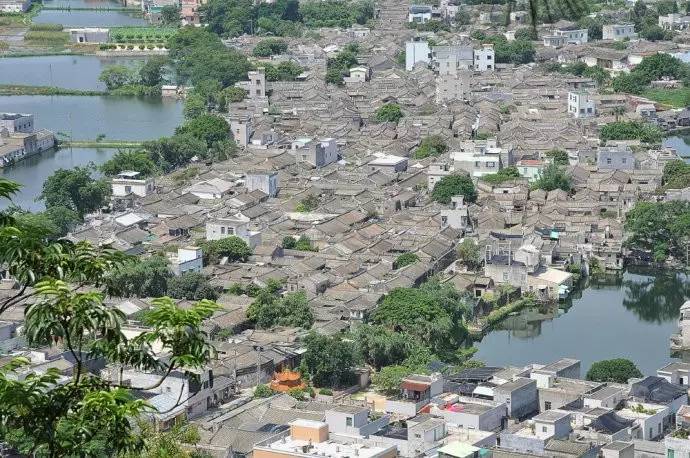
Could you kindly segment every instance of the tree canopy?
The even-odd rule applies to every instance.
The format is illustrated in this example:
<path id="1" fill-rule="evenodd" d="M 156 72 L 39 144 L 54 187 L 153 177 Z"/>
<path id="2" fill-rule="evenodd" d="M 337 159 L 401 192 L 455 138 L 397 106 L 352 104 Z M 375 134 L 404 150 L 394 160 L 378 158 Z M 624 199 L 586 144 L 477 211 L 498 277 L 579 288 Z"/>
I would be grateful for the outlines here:
<path id="1" fill-rule="evenodd" d="M 229 261 L 245 261 L 252 253 L 251 249 L 244 240 L 236 236 L 230 236 L 218 240 L 206 241 L 200 244 L 202 248 L 207 263 L 213 263 L 217 262 L 226 256 Z"/>
<path id="2" fill-rule="evenodd" d="M 438 156 L 444 153 L 449 149 L 444 139 L 440 136 L 436 135 L 432 135 L 424 138 L 420 143 L 419 147 L 415 151 L 413 156 L 417 159 L 421 159 L 432 156 Z"/>
<path id="3" fill-rule="evenodd" d="M 226 140 L 230 137 L 230 127 L 226 120 L 218 116 L 210 114 L 202 114 L 177 128 L 176 133 L 181 134 L 189 134 L 198 139 L 204 141 L 209 149 L 214 142 Z"/>
<path id="4" fill-rule="evenodd" d="M 540 173 L 533 186 L 538 189 L 542 189 L 546 191 L 552 191 L 558 189 L 568 192 L 570 191 L 572 187 L 570 178 L 567 175 L 564 168 L 560 166 L 554 161 L 546 166 Z"/>
<path id="5" fill-rule="evenodd" d="M 111 190 L 109 183 L 104 180 L 94 179 L 91 175 L 91 169 L 87 167 L 76 167 L 70 170 L 59 169 L 45 180 L 39 199 L 45 202 L 46 208 L 63 207 L 74 211 L 81 216 L 99 209 L 107 204 Z"/>
<path id="6" fill-rule="evenodd" d="M 646 123 L 635 121 L 619 121 L 606 124 L 600 129 L 600 139 L 605 143 L 610 140 L 639 140 L 645 143 L 652 144 L 660 143 L 664 135 L 659 127 Z"/>
<path id="7" fill-rule="evenodd" d="M 665 164 L 663 171 L 663 183 L 666 188 L 673 189 L 681 189 L 690 186 L 690 164 L 688 164 L 682 160 L 673 160 Z"/>
<path id="8" fill-rule="evenodd" d="M 360 362 L 359 355 L 356 349 L 355 343 L 338 335 L 328 336 L 311 332 L 304 340 L 306 350 L 303 356 L 300 368 L 302 373 L 308 375 L 315 385 L 321 387 L 336 387 L 347 386 L 354 383 L 354 370 Z"/>
<path id="9" fill-rule="evenodd" d="M 626 214 L 625 229 L 628 234 L 627 244 L 632 247 L 644 250 L 651 250 L 656 261 L 664 261 L 669 255 L 684 256 L 686 244 L 690 242 L 690 202 L 682 201 L 670 201 L 668 202 L 639 202 Z"/>
<path id="10" fill-rule="evenodd" d="M 257 57 L 268 57 L 279 54 L 282 54 L 286 52 L 288 48 L 288 44 L 285 40 L 272 38 L 270 39 L 266 39 L 259 41 L 252 51 L 252 54 Z"/>
<path id="11" fill-rule="evenodd" d="M 628 383 L 629 378 L 639 378 L 643 375 L 633 362 L 627 359 L 619 358 L 615 359 L 605 360 L 593 363 L 586 375 L 587 380 L 599 382 Z"/>
<path id="12" fill-rule="evenodd" d="M 375 121 L 380 122 L 391 122 L 396 123 L 405 116 L 401 108 L 398 104 L 392 103 L 388 103 L 378 108 L 375 112 L 374 117 Z"/>
<path id="13" fill-rule="evenodd" d="M 431 195 L 432 199 L 443 204 L 449 204 L 452 197 L 462 195 L 466 202 L 475 202 L 477 195 L 477 193 L 471 178 L 466 175 L 457 174 L 453 175 L 449 175 L 444 177 L 436 183 Z"/>
<path id="14" fill-rule="evenodd" d="M 139 172 L 141 177 L 149 177 L 155 175 L 159 170 L 157 165 L 151 158 L 148 152 L 144 150 L 120 150 L 109 160 L 100 166 L 100 171 L 107 176 L 115 176 L 124 171 L 134 171 Z"/>
<path id="15" fill-rule="evenodd" d="M 209 283 L 209 279 L 201 273 L 189 271 L 173 277 L 168 280 L 168 295 L 176 299 L 197 300 L 207 299 L 212 300 L 217 299 L 219 295 L 215 288 Z"/>
<path id="16" fill-rule="evenodd" d="M 309 329 L 313 323 L 314 319 L 312 312 L 308 305 L 306 294 L 302 291 L 292 293 L 288 293 L 283 296 L 274 288 L 267 287 L 261 290 L 247 310 L 247 316 L 258 328 L 267 329 L 277 326 L 283 326 L 298 327 Z"/>

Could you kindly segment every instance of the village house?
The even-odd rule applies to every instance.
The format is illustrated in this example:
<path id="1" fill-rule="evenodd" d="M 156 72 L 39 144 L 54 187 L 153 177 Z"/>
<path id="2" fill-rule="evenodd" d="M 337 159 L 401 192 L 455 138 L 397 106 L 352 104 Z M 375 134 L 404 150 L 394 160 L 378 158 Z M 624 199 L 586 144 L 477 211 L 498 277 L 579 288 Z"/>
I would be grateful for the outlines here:
<path id="1" fill-rule="evenodd" d="M 206 221 L 206 240 L 219 240 L 231 236 L 235 236 L 240 238 L 246 242 L 251 248 L 255 247 L 261 243 L 261 233 L 247 229 L 251 219 L 240 213 L 237 214 L 224 217 L 210 218 Z"/>
<path id="2" fill-rule="evenodd" d="M 605 24 L 603 27 L 603 39 L 608 40 L 621 41 L 627 39 L 637 39 L 637 33 L 635 33 L 635 29 L 634 24 Z"/>
<path id="3" fill-rule="evenodd" d="M 292 142 L 291 149 L 291 153 L 295 155 L 296 159 L 299 161 L 305 162 L 317 168 L 324 167 L 337 161 L 340 155 L 338 146 L 334 138 L 326 138 L 316 141 L 310 138 L 299 138 Z"/>
<path id="4" fill-rule="evenodd" d="M 684 15 L 677 13 L 670 13 L 666 15 L 660 15 L 658 19 L 658 26 L 665 30 L 673 31 L 674 30 L 684 30 L 690 28 L 690 16 Z"/>
<path id="5" fill-rule="evenodd" d="M 576 92 L 568 92 L 568 113 L 575 118 L 584 118 L 596 116 L 596 102 L 591 98 L 587 92 L 583 91 Z"/>

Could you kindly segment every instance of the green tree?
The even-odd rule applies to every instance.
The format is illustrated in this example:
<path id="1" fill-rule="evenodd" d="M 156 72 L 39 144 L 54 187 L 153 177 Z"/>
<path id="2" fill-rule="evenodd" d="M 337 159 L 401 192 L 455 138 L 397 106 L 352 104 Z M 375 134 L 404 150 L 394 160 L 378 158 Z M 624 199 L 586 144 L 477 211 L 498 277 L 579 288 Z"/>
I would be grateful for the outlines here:
<path id="1" fill-rule="evenodd" d="M 444 204 L 449 204 L 452 197 L 462 195 L 467 203 L 476 201 L 477 193 L 470 177 L 466 175 L 449 175 L 444 177 L 436 183 L 432 192 L 431 196 L 434 201 Z"/>
<path id="2" fill-rule="evenodd" d="M 230 262 L 245 261 L 252 253 L 251 249 L 244 240 L 236 236 L 230 236 L 218 240 L 206 241 L 201 244 L 206 263 L 215 263 L 223 258 L 227 257 Z"/>
<path id="3" fill-rule="evenodd" d="M 288 48 L 288 44 L 285 40 L 277 39 L 265 39 L 260 41 L 259 41 L 252 51 L 252 54 L 257 57 L 269 57 L 275 55 L 282 54 L 286 52 Z"/>
<path id="4" fill-rule="evenodd" d="M 141 84 L 151 87 L 160 85 L 163 83 L 164 69 L 168 62 L 167 56 L 151 56 L 139 70 L 139 77 Z"/>
<path id="5" fill-rule="evenodd" d="M 271 82 L 280 81 L 294 81 L 298 76 L 304 72 L 304 68 L 292 61 L 282 61 L 278 65 L 264 64 L 266 79 Z"/>
<path id="6" fill-rule="evenodd" d="M 690 242 L 690 202 L 678 201 L 670 201 L 668 202 L 639 202 L 626 214 L 625 229 L 628 236 L 626 244 L 631 247 L 652 251 L 657 261 L 664 261 L 669 254 L 678 257 L 685 257 L 685 245 Z"/>
<path id="7" fill-rule="evenodd" d="M 606 124 L 600 129 L 599 137 L 604 143 L 610 140 L 639 140 L 645 143 L 653 144 L 660 143 L 664 135 L 659 127 L 646 123 L 635 121 L 619 121 Z"/>
<path id="8" fill-rule="evenodd" d="M 188 95 L 185 99 L 184 103 L 183 112 L 185 119 L 191 120 L 201 116 L 206 113 L 207 107 L 206 102 L 203 97 L 197 94 L 192 93 Z"/>
<path id="9" fill-rule="evenodd" d="M 358 352 L 366 363 L 377 369 L 387 366 L 393 365 L 402 364 L 414 353 L 422 353 L 421 346 L 414 336 L 392 330 L 387 327 L 379 325 L 363 324 L 356 328 L 352 336 L 352 340 L 357 343 Z"/>
<path id="10" fill-rule="evenodd" d="M 97 210 L 107 204 L 110 194 L 110 185 L 103 180 L 97 180 L 92 177 L 90 169 L 85 167 L 77 167 L 70 170 L 59 169 L 46 179 L 39 199 L 44 201 L 47 208 L 59 206 L 67 208 L 77 212 L 80 216 Z"/>
<path id="11" fill-rule="evenodd" d="M 413 371 L 410 367 L 402 365 L 395 365 L 381 368 L 380 370 L 372 375 L 372 382 L 377 389 L 387 395 L 394 395 L 399 393 L 401 388 L 402 379 L 412 374 Z"/>
<path id="12" fill-rule="evenodd" d="M 374 114 L 374 120 L 377 122 L 391 122 L 396 123 L 404 117 L 404 113 L 399 105 L 394 103 L 385 104 L 377 109 Z"/>
<path id="13" fill-rule="evenodd" d="M 569 160 L 568 153 L 563 150 L 555 149 L 546 152 L 545 154 L 546 158 L 551 159 L 552 162 L 560 166 L 565 166 L 569 165 Z"/>
<path id="14" fill-rule="evenodd" d="M 433 135 L 424 138 L 420 143 L 413 156 L 418 159 L 422 159 L 431 156 L 438 156 L 444 153 L 449 149 L 443 137 L 437 135 Z"/>
<path id="15" fill-rule="evenodd" d="M 361 361 L 354 343 L 344 339 L 340 336 L 327 336 L 311 332 L 304 340 L 306 350 L 302 357 L 301 372 L 309 376 L 315 386 L 326 387 L 335 387 L 346 386 L 354 382 L 354 370 Z"/>
<path id="16" fill-rule="evenodd" d="M 247 316 L 258 328 L 265 329 L 269 329 L 278 326 L 300 327 L 309 329 L 313 323 L 314 319 L 313 315 L 309 307 L 306 295 L 303 291 L 293 293 L 289 293 L 282 297 L 276 292 L 264 288 L 257 296 L 247 310 Z"/>
<path id="17" fill-rule="evenodd" d="M 520 178 L 520 174 L 516 166 L 509 166 L 504 168 L 493 174 L 483 175 L 480 180 L 492 184 L 498 184 L 518 178 Z"/>
<path id="18" fill-rule="evenodd" d="M 644 376 L 633 362 L 627 359 L 618 358 L 616 359 L 604 360 L 593 363 L 586 375 L 586 379 L 592 381 L 601 382 L 628 383 L 629 378 L 638 378 Z"/>
<path id="19" fill-rule="evenodd" d="M 170 26 L 174 26 L 179 25 L 180 21 L 180 9 L 175 5 L 165 5 L 161 10 L 161 20 L 164 25 Z"/>
<path id="20" fill-rule="evenodd" d="M 223 96 L 227 102 L 235 103 L 243 101 L 247 94 L 245 90 L 241 88 L 235 87 L 229 87 L 223 90 Z"/>
<path id="21" fill-rule="evenodd" d="M 134 73 L 132 69 L 123 65 L 111 65 L 113 66 L 108 66 L 103 69 L 99 77 L 99 81 L 103 82 L 108 90 L 113 90 L 124 86 L 130 84 L 134 81 Z"/>
<path id="22" fill-rule="evenodd" d="M 231 133 L 229 124 L 222 118 L 215 115 L 205 114 L 197 117 L 189 121 L 185 124 L 177 128 L 176 133 L 181 134 L 189 134 L 196 138 L 206 142 L 208 148 L 215 142 L 222 141 L 228 139 Z"/>
<path id="23" fill-rule="evenodd" d="M 457 249 L 458 257 L 469 269 L 474 270 L 478 269 L 481 265 L 481 255 L 478 243 L 474 239 L 466 238 L 458 245 Z"/>
<path id="24" fill-rule="evenodd" d="M 215 301 L 218 297 L 218 293 L 214 287 L 209 283 L 209 279 L 201 273 L 189 271 L 184 273 L 179 276 L 174 276 L 168 280 L 168 295 L 176 299 L 197 300 L 207 299 Z"/>
<path id="25" fill-rule="evenodd" d="M 160 297 L 166 295 L 168 290 L 168 281 L 173 277 L 167 258 L 160 256 L 151 256 L 151 257 L 130 262 L 112 270 L 106 277 L 107 292 L 111 295 L 125 297 Z"/>
<path id="26" fill-rule="evenodd" d="M 514 38 L 517 40 L 534 41 L 538 40 L 538 35 L 536 29 L 528 27 L 523 27 L 516 30 Z"/>
<path id="27" fill-rule="evenodd" d="M 568 192 L 572 189 L 570 178 L 565 174 L 565 169 L 554 162 L 553 162 L 544 167 L 534 184 L 535 188 L 547 191 L 552 191 L 558 189 Z"/>
<path id="28" fill-rule="evenodd" d="M 690 186 L 690 164 L 685 163 L 685 161 L 679 159 L 667 162 L 664 167 L 662 179 L 665 187 L 671 189 L 681 189 Z"/>
<path id="29" fill-rule="evenodd" d="M 140 150 L 120 150 L 111 159 L 100 166 L 100 171 L 107 176 L 115 176 L 124 171 L 134 171 L 139 172 L 141 177 L 149 177 L 155 175 L 159 168 L 150 157 L 148 152 Z"/>
<path id="30" fill-rule="evenodd" d="M 65 236 L 69 232 L 81 221 L 78 213 L 72 209 L 62 206 L 54 206 L 46 209 L 43 213 L 52 223 L 55 228 L 54 236 L 59 237 Z"/>
<path id="31" fill-rule="evenodd" d="M 393 269 L 399 269 L 416 262 L 420 259 L 416 254 L 411 252 L 407 252 L 402 254 L 398 256 L 393 264 Z"/>
<path id="32" fill-rule="evenodd" d="M 163 137 L 157 140 L 144 142 L 142 146 L 149 154 L 152 160 L 165 172 L 169 172 L 178 167 L 188 164 L 191 159 L 195 156 L 205 157 L 206 152 L 208 148 L 205 141 L 196 137 L 189 132 L 184 134 L 177 134 L 171 137 Z"/>
<path id="33" fill-rule="evenodd" d="M 264 384 L 259 384 L 261 385 L 257 385 L 255 389 L 253 394 L 254 398 L 266 398 L 271 396 L 275 394 L 274 393 L 269 386 Z"/>

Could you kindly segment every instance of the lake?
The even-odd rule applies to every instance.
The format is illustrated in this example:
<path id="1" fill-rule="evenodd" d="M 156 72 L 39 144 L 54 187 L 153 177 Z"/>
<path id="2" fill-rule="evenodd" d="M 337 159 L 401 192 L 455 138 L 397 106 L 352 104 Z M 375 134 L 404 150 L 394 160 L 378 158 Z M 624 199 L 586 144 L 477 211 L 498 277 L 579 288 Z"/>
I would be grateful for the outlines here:
<path id="1" fill-rule="evenodd" d="M 115 149 L 68 148 L 60 150 L 47 152 L 39 156 L 33 156 L 9 168 L 0 169 L 0 176 L 21 183 L 23 188 L 14 196 L 13 203 L 29 210 L 36 211 L 41 211 L 44 207 L 43 202 L 36 202 L 35 198 L 41 193 L 43 182 L 55 171 L 61 168 L 69 169 L 79 166 L 84 166 L 92 162 L 96 165 L 100 165 L 112 157 L 118 151 Z M 8 201 L 0 201 L 0 209 L 8 207 Z"/>
<path id="2" fill-rule="evenodd" d="M 633 360 L 644 374 L 653 374 L 666 363 L 672 360 L 669 349 L 669 336 L 676 332 L 680 306 L 690 295 L 690 276 L 681 273 L 643 270 L 630 270 L 619 276 L 607 276 L 605 280 L 589 281 L 588 287 L 578 292 L 558 309 L 554 307 L 542 310 L 530 309 L 508 318 L 499 328 L 489 333 L 476 346 L 480 349 L 474 357 L 492 366 L 514 365 L 521 366 L 531 363 L 548 363 L 563 357 L 571 357 L 581 360 L 583 376 L 594 361 L 621 357 Z"/>
<path id="3" fill-rule="evenodd" d="M 667 146 L 675 149 L 681 157 L 682 157 L 687 161 L 685 162 L 690 162 L 690 136 L 686 135 L 679 135 L 666 138 L 663 142 L 663 146 Z"/>
<path id="4" fill-rule="evenodd" d="M 63 56 L 49 56 L 6 58 L 0 59 L 0 84 L 17 84 L 37 86 L 53 86 L 71 89 L 94 90 L 106 90 L 105 85 L 97 79 L 104 67 L 111 65 L 123 65 L 135 67 L 144 63 L 147 59 L 143 58 L 120 57 L 74 56 L 61 55 Z"/>
<path id="5" fill-rule="evenodd" d="M 46 7 L 61 7 L 84 8 L 91 8 L 95 9 L 100 8 L 123 8 L 124 6 L 118 0 L 44 0 L 42 4 Z"/>
<path id="6" fill-rule="evenodd" d="M 103 27 L 126 26 L 145 26 L 149 24 L 144 18 L 138 15 L 122 11 L 84 11 L 42 10 L 33 19 L 33 23 L 52 23 L 61 24 L 66 27 Z"/>
<path id="7" fill-rule="evenodd" d="M 97 135 L 105 133 L 106 139 L 119 140 L 148 140 L 171 135 L 183 119 L 183 104 L 179 101 L 170 99 L 104 96 L 2 96 L 0 100 L 0 112 L 17 112 L 34 114 L 36 128 L 42 128 L 72 136 L 76 140 L 94 140 Z"/>

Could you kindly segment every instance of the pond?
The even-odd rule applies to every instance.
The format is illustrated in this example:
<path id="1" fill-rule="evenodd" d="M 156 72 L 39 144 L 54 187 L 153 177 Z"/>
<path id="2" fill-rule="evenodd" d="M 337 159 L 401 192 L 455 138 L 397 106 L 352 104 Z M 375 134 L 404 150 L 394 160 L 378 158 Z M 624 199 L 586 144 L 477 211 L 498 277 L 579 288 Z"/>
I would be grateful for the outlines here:
<path id="1" fill-rule="evenodd" d="M 583 376 L 594 361 L 621 357 L 633 360 L 644 374 L 655 374 L 657 369 L 672 360 L 669 348 L 669 336 L 676 332 L 680 306 L 690 295 L 690 277 L 685 274 L 667 271 L 637 270 L 627 271 L 623 274 L 590 281 L 587 287 L 558 308 L 530 309 L 508 318 L 499 328 L 489 333 L 476 345 L 479 349 L 475 357 L 488 365 L 497 366 L 508 365 L 523 366 L 530 363 L 548 363 L 563 357 L 581 359 Z"/>
<path id="2" fill-rule="evenodd" d="M 39 156 L 33 156 L 9 168 L 0 169 L 0 176 L 21 183 L 23 188 L 13 198 L 13 203 L 29 210 L 36 211 L 41 211 L 44 207 L 42 202 L 34 201 L 41 194 L 43 182 L 55 171 L 61 168 L 69 169 L 79 166 L 83 166 L 92 163 L 99 165 L 111 158 L 118 151 L 114 149 L 66 148 L 59 150 L 46 152 Z M 8 207 L 8 201 L 0 201 L 0 209 Z"/>
<path id="3" fill-rule="evenodd" d="M 81 56 L 72 56 L 62 55 L 60 56 L 49 56 L 6 58 L 0 59 L 0 84 L 17 84 L 37 86 L 53 86 L 70 89 L 93 90 L 106 90 L 105 85 L 97 79 L 104 67 L 111 65 L 121 65 L 132 66 L 143 65 L 146 58 Z"/>
<path id="4" fill-rule="evenodd" d="M 83 8 L 91 8 L 95 9 L 102 8 L 124 8 L 123 4 L 116 0 L 44 0 L 42 4 L 46 7 L 60 7 Z"/>
<path id="5" fill-rule="evenodd" d="M 33 19 L 33 23 L 52 23 L 61 24 L 66 27 L 104 27 L 127 26 L 145 26 L 149 23 L 140 15 L 123 11 L 92 11 L 74 10 L 70 11 L 56 10 L 42 10 Z"/>
<path id="6" fill-rule="evenodd" d="M 680 156 L 684 158 L 686 162 L 690 162 L 690 135 L 686 134 L 684 135 L 679 135 L 668 137 L 663 141 L 663 146 L 667 146 L 672 148 L 676 150 Z"/>
<path id="7" fill-rule="evenodd" d="M 35 127 L 46 129 L 69 136 L 76 140 L 94 140 L 97 135 L 105 133 L 106 139 L 117 140 L 148 140 L 170 135 L 182 121 L 182 103 L 176 100 L 155 98 L 117 97 L 111 96 L 0 96 L 0 112 L 17 112 L 35 114 Z"/>

